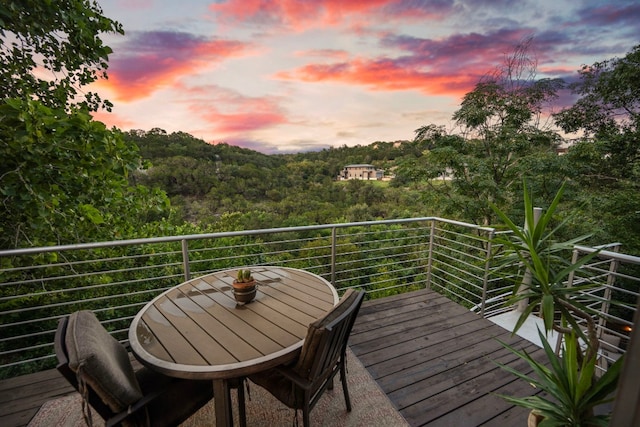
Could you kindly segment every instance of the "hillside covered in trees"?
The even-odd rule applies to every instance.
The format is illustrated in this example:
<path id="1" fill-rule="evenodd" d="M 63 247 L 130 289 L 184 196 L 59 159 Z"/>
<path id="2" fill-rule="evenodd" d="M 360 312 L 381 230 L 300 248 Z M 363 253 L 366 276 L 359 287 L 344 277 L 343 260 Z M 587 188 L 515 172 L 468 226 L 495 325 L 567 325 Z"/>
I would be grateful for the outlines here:
<path id="1" fill-rule="evenodd" d="M 387 183 L 355 180 L 337 182 L 336 177 L 345 164 L 366 162 L 389 171 L 406 157 L 414 158 L 420 152 L 419 143 L 377 143 L 364 147 L 345 147 L 317 152 L 288 155 L 268 155 L 224 144 L 211 145 L 183 133 L 168 134 L 158 129 L 147 132 L 138 131 L 125 133 L 125 140 L 138 145 L 143 160 L 150 162 L 151 168 L 133 173 L 132 180 L 137 184 L 162 188 L 170 198 L 176 220 L 202 225 L 230 226 L 229 221 L 243 229 L 367 220 L 433 214 L 433 210 L 425 209 L 416 201 L 420 196 L 417 189 L 398 188 Z"/>

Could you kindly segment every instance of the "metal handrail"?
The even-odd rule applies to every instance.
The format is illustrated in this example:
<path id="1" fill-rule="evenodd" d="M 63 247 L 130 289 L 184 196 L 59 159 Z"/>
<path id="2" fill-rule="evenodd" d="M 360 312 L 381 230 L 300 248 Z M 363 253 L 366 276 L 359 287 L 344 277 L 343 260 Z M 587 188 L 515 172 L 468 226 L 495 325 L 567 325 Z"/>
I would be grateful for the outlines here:
<path id="1" fill-rule="evenodd" d="M 0 251 L 0 378 L 50 367 L 54 361 L 52 342 L 58 319 L 82 308 L 93 310 L 116 338 L 125 341 L 128 325 L 137 311 L 156 295 L 186 279 L 224 268 L 270 264 L 303 268 L 327 279 L 342 292 L 349 288 L 363 288 L 371 299 L 422 288 L 430 288 L 469 308 L 480 307 L 480 314 L 487 317 L 509 310 L 504 304 L 509 287 L 503 275 L 498 275 L 492 254 L 491 237 L 499 233 L 495 229 L 436 217 L 411 218 L 172 236 L 20 249 Z M 601 268 L 598 263 L 613 259 L 620 265 L 636 265 L 640 259 L 603 249 L 590 267 L 613 289 L 611 293 L 630 299 L 637 295 L 639 279 L 635 273 Z M 611 322 L 626 319 L 627 312 L 607 313 Z M 610 327 L 603 323 L 601 335 L 609 334 Z M 578 247 L 584 252 L 597 249 Z M 624 310 L 635 310 L 634 303 Z M 618 283 L 633 283 L 626 287 Z"/>

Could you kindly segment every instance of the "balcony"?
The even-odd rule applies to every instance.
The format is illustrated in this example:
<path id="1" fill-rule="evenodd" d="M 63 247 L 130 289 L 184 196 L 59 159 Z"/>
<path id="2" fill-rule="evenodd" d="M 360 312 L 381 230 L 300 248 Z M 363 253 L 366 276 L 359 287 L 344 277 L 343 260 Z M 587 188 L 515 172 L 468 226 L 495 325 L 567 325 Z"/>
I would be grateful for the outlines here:
<path id="1" fill-rule="evenodd" d="M 95 243 L 0 252 L 0 394 L 3 403 L 0 418 L 3 425 L 26 425 L 44 402 L 71 391 L 54 369 L 53 338 L 58 319 L 78 309 L 92 309 L 115 337 L 125 343 L 129 323 L 139 309 L 154 296 L 184 280 L 227 267 L 273 265 L 306 269 L 329 280 L 340 292 L 350 287 L 366 290 L 367 297 L 349 342 L 352 350 L 409 425 L 525 425 L 526 411 L 509 405 L 493 393 L 523 395 L 534 391 L 494 365 L 495 360 L 524 369 L 494 338 L 539 353 L 530 336 L 511 336 L 508 322 L 513 308 L 504 304 L 511 287 L 497 270 L 496 247 L 489 242 L 496 230 L 434 217 L 242 231 Z M 615 244 L 602 250 L 585 271 L 600 286 L 590 291 L 602 298 L 596 308 L 606 316 L 597 326 L 602 345 L 601 369 L 626 350 L 640 287 L 640 258 L 619 253 Z M 574 254 L 595 251 L 586 247 L 575 247 Z M 623 301 L 623 305 L 610 305 L 611 300 Z M 574 284 L 587 277 L 571 277 Z"/>

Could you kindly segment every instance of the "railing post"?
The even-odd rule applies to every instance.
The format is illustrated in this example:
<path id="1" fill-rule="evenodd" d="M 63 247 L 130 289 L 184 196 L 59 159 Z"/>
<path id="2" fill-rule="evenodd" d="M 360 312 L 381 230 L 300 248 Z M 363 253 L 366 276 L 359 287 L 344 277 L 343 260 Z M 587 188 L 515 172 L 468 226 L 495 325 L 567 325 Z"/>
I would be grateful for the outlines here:
<path id="1" fill-rule="evenodd" d="M 613 287 L 615 283 L 616 275 L 619 265 L 619 261 L 612 258 L 610 262 L 609 273 L 607 277 L 607 285 L 603 297 L 603 302 L 601 307 L 601 311 L 604 315 L 608 315 L 608 311 L 610 307 L 611 297 Z M 603 334 L 603 328 L 606 323 L 605 316 L 599 316 L 598 321 L 597 335 L 598 339 L 601 339 Z M 614 251 L 619 252 L 619 246 L 615 246 Z"/>
<path id="2" fill-rule="evenodd" d="M 183 269 L 184 273 L 185 281 L 187 281 L 191 279 L 190 268 L 189 256 L 188 247 L 188 242 L 185 238 L 181 240 L 182 247 Z"/>
<path id="3" fill-rule="evenodd" d="M 562 346 L 562 342 L 564 337 L 563 333 L 558 332 L 558 337 L 556 342 L 555 353 L 559 356 Z M 571 264 L 577 263 L 579 257 L 579 253 L 578 249 L 574 247 L 572 254 Z M 571 271 L 568 276 L 567 281 L 567 287 L 572 287 L 574 281 L 575 275 L 575 271 Z"/>
<path id="4" fill-rule="evenodd" d="M 486 302 L 490 264 L 492 248 L 492 242 L 494 237 L 495 231 L 491 230 L 489 233 L 489 237 L 486 252 L 485 268 L 484 271 L 483 284 L 481 302 L 481 308 L 480 313 L 483 318 L 485 313 Z"/>
<path id="5" fill-rule="evenodd" d="M 433 260 L 433 253 L 434 241 L 436 229 L 436 221 L 432 219 L 429 241 L 428 257 L 427 274 L 426 289 L 431 289 L 432 268 Z"/>
<path id="6" fill-rule="evenodd" d="M 336 264 L 336 256 L 337 248 L 336 239 L 337 231 L 336 227 L 332 227 L 331 242 L 331 284 L 335 287 Z"/>
<path id="7" fill-rule="evenodd" d="M 567 280 L 567 286 L 572 288 L 574 280 L 575 276 L 575 270 L 574 270 L 569 273 Z M 571 264 L 573 264 L 577 263 L 579 257 L 579 253 L 578 249 L 574 247 L 572 254 Z"/>

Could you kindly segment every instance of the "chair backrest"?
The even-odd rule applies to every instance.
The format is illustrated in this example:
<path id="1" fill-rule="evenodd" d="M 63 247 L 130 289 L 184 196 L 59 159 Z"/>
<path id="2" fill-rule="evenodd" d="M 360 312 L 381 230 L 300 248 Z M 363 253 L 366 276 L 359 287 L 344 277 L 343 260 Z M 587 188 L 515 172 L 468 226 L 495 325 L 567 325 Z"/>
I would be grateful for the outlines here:
<path id="1" fill-rule="evenodd" d="M 142 393 L 135 377 L 134 371 L 125 348 L 106 331 L 92 312 L 88 311 L 79 311 L 66 318 L 61 319 L 56 332 L 54 346 L 58 362 L 57 369 L 105 420 L 122 411 L 142 397 Z"/>
<path id="2" fill-rule="evenodd" d="M 76 374 L 69 366 L 68 354 L 65 342 L 66 333 L 68 322 L 68 317 L 60 319 L 56 332 L 54 342 L 54 347 L 58 362 L 56 368 L 75 389 L 80 393 L 79 385 Z M 93 390 L 89 390 L 88 400 L 90 405 L 98 412 L 103 419 L 107 419 L 114 415 L 114 414 L 104 402 L 97 396 Z"/>
<path id="3" fill-rule="evenodd" d="M 343 296 L 339 303 L 325 316 L 310 325 L 300 357 L 294 369 L 299 375 L 311 381 L 328 377 L 335 368 L 340 358 L 345 356 L 349 336 L 353 326 L 366 292 L 349 289 Z"/>

